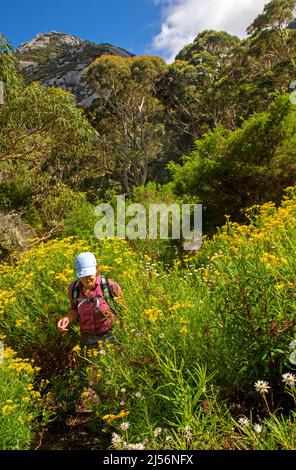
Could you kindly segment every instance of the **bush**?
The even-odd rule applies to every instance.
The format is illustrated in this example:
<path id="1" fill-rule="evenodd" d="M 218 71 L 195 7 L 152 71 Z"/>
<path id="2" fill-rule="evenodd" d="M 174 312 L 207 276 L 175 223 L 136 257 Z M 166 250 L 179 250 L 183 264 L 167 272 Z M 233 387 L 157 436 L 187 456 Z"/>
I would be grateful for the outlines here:
<path id="1" fill-rule="evenodd" d="M 25 216 L 29 223 L 36 227 L 41 231 L 49 230 L 55 227 L 60 227 L 60 231 L 62 231 L 64 236 L 72 235 L 92 231 L 95 224 L 95 218 L 93 212 L 93 207 L 87 201 L 85 194 L 81 193 L 75 192 L 63 184 L 55 186 L 40 197 L 27 211 Z"/>
<path id="2" fill-rule="evenodd" d="M 41 412 L 41 396 L 39 391 L 34 389 L 33 383 L 37 374 L 39 369 L 33 365 L 31 360 L 19 358 L 11 348 L 8 347 L 4 349 L 4 357 L 0 365 L 0 394 L 1 398 L 0 409 L 0 450 L 20 450 L 29 448 L 31 442 L 34 437 L 34 433 L 36 430 L 36 420 L 39 416 Z"/>

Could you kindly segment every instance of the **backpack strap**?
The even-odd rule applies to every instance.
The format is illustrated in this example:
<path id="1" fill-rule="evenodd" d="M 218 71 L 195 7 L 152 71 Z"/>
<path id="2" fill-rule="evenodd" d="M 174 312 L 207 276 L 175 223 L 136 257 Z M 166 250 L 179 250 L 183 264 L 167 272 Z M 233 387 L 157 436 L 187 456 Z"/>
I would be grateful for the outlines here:
<path id="1" fill-rule="evenodd" d="M 71 295 L 73 300 L 73 302 L 77 309 L 78 300 L 80 293 L 79 284 L 79 280 L 76 280 L 73 286 Z"/>
<path id="2" fill-rule="evenodd" d="M 115 308 L 115 304 L 111 290 L 109 285 L 108 278 L 103 276 L 101 276 L 101 284 L 100 282 L 102 292 L 104 297 L 108 304 L 110 303 L 112 305 L 110 307 L 113 311 Z M 80 293 L 79 284 L 79 280 L 80 279 L 76 280 L 73 286 L 71 295 L 72 295 L 73 302 L 77 309 L 77 306 Z M 98 298 L 96 297 L 91 299 L 90 300 L 90 301 L 94 301 Z"/>
<path id="3" fill-rule="evenodd" d="M 121 326 L 123 326 L 123 323 L 118 312 L 118 304 L 115 302 L 114 297 L 109 284 L 108 278 L 101 276 L 101 280 L 100 284 L 103 295 L 103 297 L 106 301 L 109 306 L 110 310 L 114 313 L 119 320 Z M 79 284 L 79 279 L 77 279 L 74 284 L 72 290 L 71 294 L 73 301 L 73 302 L 77 310 L 79 298 L 80 293 Z M 85 301 L 98 301 L 98 297 L 93 297 L 95 298 L 87 299 L 82 299 Z"/>
<path id="4" fill-rule="evenodd" d="M 112 293 L 110 289 L 109 283 L 107 277 L 101 276 L 101 289 L 105 298 L 108 299 L 113 299 L 113 297 Z"/>
<path id="5" fill-rule="evenodd" d="M 103 296 L 108 304 L 113 313 L 117 314 L 116 313 L 116 306 L 111 289 L 110 288 L 109 282 L 107 277 L 101 276 L 101 289 L 103 293 Z"/>

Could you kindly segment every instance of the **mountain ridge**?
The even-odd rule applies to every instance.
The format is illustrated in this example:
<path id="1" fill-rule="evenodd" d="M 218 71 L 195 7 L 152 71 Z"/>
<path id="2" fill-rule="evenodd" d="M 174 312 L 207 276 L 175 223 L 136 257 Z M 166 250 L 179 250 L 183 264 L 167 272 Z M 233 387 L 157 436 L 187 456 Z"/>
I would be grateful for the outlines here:
<path id="1" fill-rule="evenodd" d="M 117 55 L 123 57 L 133 57 L 134 55 L 126 50 L 108 43 L 103 43 L 97 44 L 90 41 L 81 39 L 73 35 L 54 31 L 47 33 L 40 33 L 30 40 L 19 45 L 15 51 L 18 67 L 26 82 L 39 81 L 45 86 L 57 86 L 69 91 L 75 96 L 78 105 L 88 107 L 98 95 L 83 80 L 83 71 L 92 61 L 104 54 Z"/>

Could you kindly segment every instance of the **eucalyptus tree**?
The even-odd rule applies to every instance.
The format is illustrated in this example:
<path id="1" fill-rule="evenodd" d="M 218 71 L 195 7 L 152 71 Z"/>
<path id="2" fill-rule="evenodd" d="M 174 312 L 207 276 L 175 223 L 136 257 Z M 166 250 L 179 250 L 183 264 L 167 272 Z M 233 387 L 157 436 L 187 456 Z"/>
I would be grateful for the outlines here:
<path id="1" fill-rule="evenodd" d="M 94 103 L 89 114 L 90 121 L 94 126 L 98 134 L 99 153 L 109 155 L 110 161 L 115 161 L 123 187 L 127 195 L 131 196 L 133 187 L 145 184 L 149 173 L 149 165 L 161 155 L 164 141 L 163 108 L 160 102 L 155 96 L 155 82 L 163 73 L 166 68 L 166 64 L 161 58 L 145 56 L 140 57 L 126 58 L 108 55 L 103 55 L 94 61 L 85 71 L 85 79 L 97 92 L 99 97 Z"/>

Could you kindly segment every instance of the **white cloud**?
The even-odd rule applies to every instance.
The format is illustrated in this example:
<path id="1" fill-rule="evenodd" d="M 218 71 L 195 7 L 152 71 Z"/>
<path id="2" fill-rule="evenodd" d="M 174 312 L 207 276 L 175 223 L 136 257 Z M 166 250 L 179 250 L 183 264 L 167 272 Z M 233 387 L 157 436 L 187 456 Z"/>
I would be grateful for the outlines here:
<path id="1" fill-rule="evenodd" d="M 154 3 L 161 6 L 162 22 L 160 33 L 153 38 L 152 45 L 152 49 L 153 53 L 160 55 L 168 62 L 172 62 L 175 56 L 181 49 L 185 45 L 191 42 L 196 37 L 198 33 L 206 29 L 212 29 L 222 31 L 226 31 L 231 34 L 236 35 L 242 38 L 246 36 L 246 28 L 250 25 L 257 15 L 263 11 L 264 5 L 270 0 L 153 0 Z"/>

